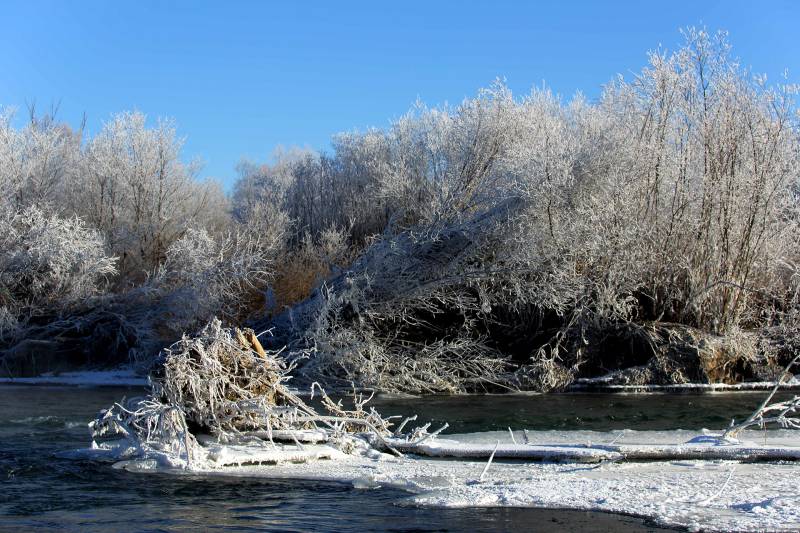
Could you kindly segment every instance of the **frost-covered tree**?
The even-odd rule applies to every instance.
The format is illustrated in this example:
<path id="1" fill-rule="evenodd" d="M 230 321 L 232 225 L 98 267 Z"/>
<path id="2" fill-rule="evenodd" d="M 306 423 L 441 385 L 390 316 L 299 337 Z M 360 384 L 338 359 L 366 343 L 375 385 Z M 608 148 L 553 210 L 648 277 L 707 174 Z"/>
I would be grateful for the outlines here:
<path id="1" fill-rule="evenodd" d="M 8 209 L 20 209 L 33 205 L 41 205 L 45 203 L 55 206 L 63 199 L 66 183 L 74 178 L 81 156 L 81 132 L 75 132 L 67 126 L 56 121 L 54 113 L 38 116 L 32 107 L 29 119 L 22 129 L 15 129 L 12 124 L 15 114 L 12 109 L 0 110 L 0 196 Z"/>
<path id="2" fill-rule="evenodd" d="M 567 104 L 543 89 L 517 101 L 500 83 L 455 108 L 417 107 L 387 130 L 346 135 L 333 153 L 296 167 L 285 203 L 292 218 L 319 234 L 329 213 L 346 212 L 353 228 L 369 220 L 376 238 L 349 270 L 326 283 L 315 297 L 291 312 L 291 324 L 324 349 L 308 365 L 309 371 L 372 383 L 403 373 L 408 387 L 426 387 L 425 369 L 443 368 L 455 360 L 474 361 L 473 354 L 495 350 L 513 356 L 517 377 L 488 372 L 483 378 L 496 381 L 532 380 L 535 387 L 561 386 L 577 376 L 605 372 L 619 364 L 608 352 L 639 352 L 627 364 L 644 364 L 653 353 L 663 380 L 686 380 L 691 365 L 705 373 L 711 359 L 749 360 L 754 344 L 739 332 L 767 326 L 776 302 L 788 289 L 778 265 L 796 260 L 800 150 L 793 86 L 772 87 L 742 68 L 731 55 L 725 36 L 687 29 L 685 46 L 671 54 L 661 50 L 650 54 L 650 65 L 630 81 L 620 77 L 608 86 L 599 102 L 591 105 L 579 96 Z M 357 203 L 334 201 L 336 194 L 320 194 L 328 175 L 341 189 L 360 191 Z M 717 343 L 696 341 L 696 330 L 733 339 L 722 348 L 697 349 Z M 440 390 L 458 389 L 471 371 L 467 366 L 451 373 Z M 673 349 L 682 342 L 693 361 Z M 671 322 L 685 329 L 657 327 Z"/>
<path id="3" fill-rule="evenodd" d="M 158 329 L 159 299 L 142 296 L 149 290 L 142 287 L 156 271 L 163 275 L 168 249 L 189 231 L 205 232 L 218 246 L 229 248 L 230 217 L 228 200 L 218 183 L 195 180 L 196 164 L 185 164 L 180 157 L 182 143 L 170 121 L 160 121 L 152 128 L 141 113 L 125 113 L 115 116 L 96 137 L 87 139 L 55 120 L 55 112 L 39 117 L 32 108 L 29 120 L 17 128 L 11 111 L 0 113 L 0 286 L 0 357 L 26 372 L 32 369 L 25 359 L 49 361 L 52 354 L 75 361 L 94 360 L 95 344 L 107 344 L 107 359 L 118 361 L 127 354 L 137 359 L 154 355 L 161 342 L 170 342 L 183 332 Z M 223 312 L 234 303 L 211 300 L 197 313 Z M 263 252 L 273 243 L 267 236 L 251 242 L 261 242 Z M 261 260 L 261 253 L 251 249 L 254 263 Z M 207 289 L 196 283 L 192 289 L 198 293 Z"/>
<path id="4" fill-rule="evenodd" d="M 169 120 L 150 125 L 141 113 L 118 114 L 92 139 L 45 116 L 16 129 L 8 111 L 0 116 L 0 212 L 10 221 L 35 204 L 77 228 L 75 237 L 108 257 L 119 256 L 119 273 L 113 276 L 114 310 L 154 330 L 167 321 L 170 336 L 195 327 L 215 313 L 232 322 L 260 313 L 273 318 L 279 338 L 300 347 L 317 346 L 317 356 L 304 360 L 302 371 L 311 376 L 405 390 L 456 391 L 480 387 L 560 387 L 580 376 L 595 376 L 623 366 L 637 367 L 639 380 L 738 379 L 777 353 L 795 318 L 800 211 L 800 143 L 794 85 L 772 85 L 738 65 L 724 35 L 688 28 L 685 45 L 676 51 L 655 50 L 639 75 L 613 79 L 596 103 L 578 96 L 568 101 L 538 87 L 520 99 L 499 81 L 455 106 L 428 107 L 420 103 L 388 128 L 336 135 L 329 153 L 297 150 L 280 151 L 267 166 L 243 161 L 230 199 L 215 184 L 196 181 L 196 164 L 181 159 L 182 142 Z M 8 304 L 0 314 L 4 329 L 20 328 L 21 306 Z"/>
<path id="5" fill-rule="evenodd" d="M 87 144 L 80 182 L 71 203 L 72 210 L 105 235 L 112 252 L 120 257 L 120 271 L 126 279 L 141 280 L 146 272 L 154 270 L 165 257 L 166 249 L 190 228 L 225 229 L 225 201 L 220 188 L 216 184 L 200 182 L 195 179 L 196 163 L 186 164 L 179 158 L 183 140 L 177 137 L 174 125 L 169 121 L 160 121 L 152 128 L 147 127 L 145 115 L 136 112 L 117 115 Z"/>

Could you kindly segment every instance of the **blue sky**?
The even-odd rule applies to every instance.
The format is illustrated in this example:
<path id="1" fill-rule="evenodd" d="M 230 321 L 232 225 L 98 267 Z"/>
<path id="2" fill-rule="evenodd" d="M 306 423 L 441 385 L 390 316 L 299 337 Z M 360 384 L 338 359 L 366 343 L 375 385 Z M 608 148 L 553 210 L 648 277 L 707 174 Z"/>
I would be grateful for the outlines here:
<path id="1" fill-rule="evenodd" d="M 645 65 L 647 51 L 661 44 L 672 49 L 682 41 L 678 29 L 691 24 L 729 30 L 736 56 L 774 81 L 788 67 L 792 81 L 800 81 L 800 1 L 556 2 L 377 2 L 186 2 L 172 1 L 98 2 L 21 0 L 4 2 L 0 14 L 0 104 L 21 109 L 34 100 L 40 109 L 60 101 L 60 119 L 76 124 L 85 111 L 90 132 L 97 131 L 114 112 L 137 109 L 151 117 L 172 116 L 186 140 L 185 158 L 200 157 L 206 162 L 201 175 L 219 178 L 229 187 L 235 176 L 235 164 L 243 157 L 265 161 L 279 144 L 326 149 L 332 133 L 383 126 L 404 113 L 418 97 L 429 104 L 456 103 L 502 76 L 518 95 L 543 82 L 567 98 L 579 90 L 592 99 L 615 73 L 631 74 Z"/>

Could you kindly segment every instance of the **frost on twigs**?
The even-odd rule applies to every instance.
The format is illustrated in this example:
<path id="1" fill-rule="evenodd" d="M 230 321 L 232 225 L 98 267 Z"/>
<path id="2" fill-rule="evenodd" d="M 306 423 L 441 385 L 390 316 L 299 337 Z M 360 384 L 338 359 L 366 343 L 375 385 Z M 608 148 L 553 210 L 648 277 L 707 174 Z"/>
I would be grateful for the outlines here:
<path id="1" fill-rule="evenodd" d="M 345 240 L 359 253 L 356 261 L 315 286 L 316 292 L 274 321 L 317 347 L 317 354 L 297 371 L 335 386 L 337 379 L 392 391 L 417 392 L 461 392 L 515 384 L 507 378 L 518 370 L 519 386 L 539 390 L 562 389 L 578 379 L 600 378 L 611 371 L 631 369 L 617 376 L 623 384 L 733 383 L 760 378 L 764 370 L 782 367 L 756 350 L 752 339 L 767 328 L 781 345 L 791 344 L 778 326 L 792 290 L 788 265 L 796 263 L 800 232 L 797 197 L 798 153 L 796 86 L 769 86 L 742 67 L 730 51 L 725 35 L 687 28 L 685 46 L 671 53 L 661 50 L 650 53 L 650 65 L 634 76 L 615 79 L 594 103 L 579 97 L 568 103 L 543 88 L 520 98 L 500 83 L 459 105 L 431 109 L 420 105 L 385 129 L 338 137 L 333 155 L 282 161 L 258 181 L 250 176 L 240 184 L 246 198 L 275 197 L 297 226 L 288 250 L 296 250 L 303 234 L 319 244 L 327 227 L 352 228 Z"/>
<path id="2" fill-rule="evenodd" d="M 796 395 L 787 401 L 771 402 L 786 376 L 792 376 L 789 372 L 792 367 L 800 361 L 800 354 L 790 361 L 790 362 L 776 380 L 774 387 L 768 396 L 756 410 L 744 421 L 738 424 L 733 421 L 722 437 L 726 439 L 734 439 L 741 431 L 754 426 L 765 428 L 769 423 L 783 428 L 800 429 L 800 396 Z"/>
<path id="3" fill-rule="evenodd" d="M 321 392 L 323 412 L 316 410 L 287 388 L 289 367 L 278 357 L 279 352 L 264 350 L 254 331 L 223 327 L 215 318 L 194 338 L 185 337 L 163 352 L 163 366 L 158 375 L 151 376 L 152 392 L 147 398 L 118 403 L 101 413 L 91 425 L 94 438 L 114 436 L 128 440 L 138 455 L 166 458 L 168 464 L 190 467 L 197 461 L 203 461 L 206 453 L 198 441 L 199 435 L 210 435 L 219 442 L 236 443 L 254 440 L 277 447 L 276 440 L 294 444 L 291 457 L 303 450 L 302 442 L 325 442 L 346 453 L 373 448 L 397 453 L 385 440 L 391 435 L 389 419 L 384 419 L 374 409 L 364 410 L 368 399 L 354 394 L 354 407 L 349 409 L 327 396 L 318 385 L 312 386 L 312 394 Z"/>

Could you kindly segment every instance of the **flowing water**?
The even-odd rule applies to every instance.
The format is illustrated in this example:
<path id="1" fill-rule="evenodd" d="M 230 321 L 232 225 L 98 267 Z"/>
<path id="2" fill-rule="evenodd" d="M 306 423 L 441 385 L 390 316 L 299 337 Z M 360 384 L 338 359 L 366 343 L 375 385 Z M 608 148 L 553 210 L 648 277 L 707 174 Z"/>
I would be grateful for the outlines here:
<path id="1" fill-rule="evenodd" d="M 0 531 L 19 531 L 50 529 L 73 531 L 177 531 L 181 530 L 280 531 L 575 531 L 646 531 L 655 529 L 637 518 L 590 512 L 530 509 L 422 509 L 398 504 L 407 494 L 392 489 L 362 490 L 335 483 L 179 477 L 167 475 L 141 475 L 113 469 L 108 465 L 62 458 L 58 454 L 87 446 L 89 439 L 86 423 L 102 408 L 123 397 L 139 395 L 142 390 L 117 388 L 34 387 L 0 385 Z M 732 416 L 744 418 L 764 395 L 751 393 L 717 393 L 701 395 L 657 395 L 581 394 L 403 398 L 377 397 L 372 403 L 384 414 L 419 414 L 420 420 L 449 421 L 451 433 L 513 428 L 518 429 L 695 429 L 725 426 Z"/>
<path id="2" fill-rule="evenodd" d="M 732 418 L 741 421 L 748 417 L 769 392 L 742 392 L 688 393 L 652 393 L 642 394 L 612 393 L 526 394 L 410 397 L 406 398 L 376 397 L 371 403 L 384 416 L 418 414 L 419 421 L 433 421 L 432 427 L 448 422 L 447 434 L 511 429 L 544 430 L 589 430 L 606 431 L 627 429 L 644 430 L 700 430 L 704 428 L 719 430 L 728 426 Z M 792 398 L 793 392 L 783 392 L 776 395 L 776 400 Z"/>

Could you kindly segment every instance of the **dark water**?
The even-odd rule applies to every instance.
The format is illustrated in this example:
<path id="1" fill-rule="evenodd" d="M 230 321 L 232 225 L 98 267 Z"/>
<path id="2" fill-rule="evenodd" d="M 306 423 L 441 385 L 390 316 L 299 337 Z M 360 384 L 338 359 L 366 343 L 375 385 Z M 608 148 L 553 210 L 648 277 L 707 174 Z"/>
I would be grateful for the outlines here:
<path id="1" fill-rule="evenodd" d="M 724 393 L 658 393 L 640 394 L 592 393 L 529 395 L 481 395 L 457 397 L 433 396 L 414 398 L 376 398 L 371 402 L 382 415 L 419 415 L 418 421 L 433 421 L 432 426 L 450 423 L 446 433 L 454 433 L 514 429 L 543 430 L 592 430 L 605 431 L 626 429 L 647 430 L 675 430 L 725 429 L 733 418 L 740 421 L 748 417 L 766 396 L 768 392 L 728 392 Z M 793 392 L 776 394 L 776 400 L 792 398 Z"/>
<path id="2" fill-rule="evenodd" d="M 344 484 L 311 482 L 200 478 L 134 474 L 111 469 L 109 465 L 59 458 L 58 453 L 86 446 L 89 441 L 86 423 L 99 409 L 122 397 L 138 395 L 141 391 L 115 388 L 22 387 L 0 385 L 0 531 L 20 531 L 49 529 L 73 531 L 177 531 L 182 530 L 283 531 L 653 531 L 640 519 L 599 513 L 526 509 L 420 509 L 396 504 L 408 495 L 394 490 L 358 490 Z M 682 395 L 641 395 L 578 394 L 541 396 L 488 396 L 461 398 L 377 399 L 373 403 L 384 413 L 418 413 L 421 419 L 448 420 L 453 431 L 478 431 L 511 427 L 533 429 L 620 429 L 626 427 L 653 429 L 720 427 L 732 416 L 744 417 L 763 395 L 745 394 Z"/>

